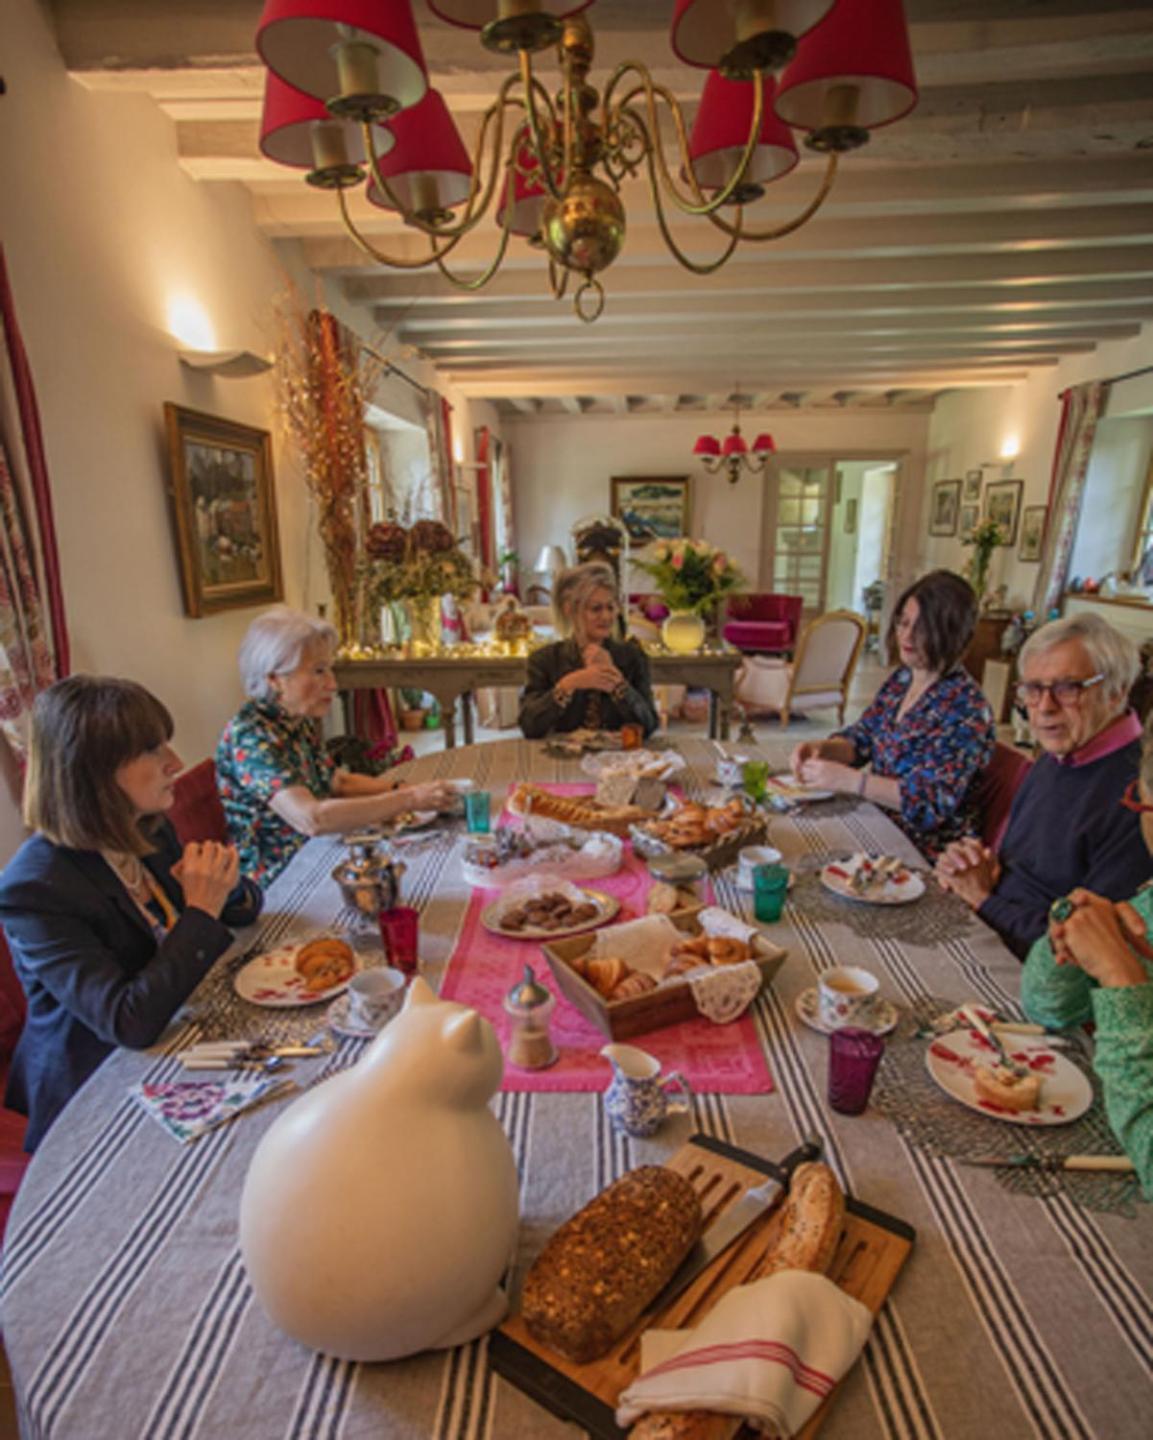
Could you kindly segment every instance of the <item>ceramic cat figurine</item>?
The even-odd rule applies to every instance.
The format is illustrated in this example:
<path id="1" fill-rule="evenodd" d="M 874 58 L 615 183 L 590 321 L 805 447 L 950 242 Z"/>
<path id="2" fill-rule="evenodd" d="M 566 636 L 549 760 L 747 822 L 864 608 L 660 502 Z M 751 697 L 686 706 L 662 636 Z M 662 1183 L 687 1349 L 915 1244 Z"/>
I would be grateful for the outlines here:
<path id="1" fill-rule="evenodd" d="M 518 1179 L 509 1141 L 486 1104 L 499 1085 L 504 1062 L 491 1024 L 464 1005 L 441 1001 L 421 978 L 416 978 L 400 1015 L 380 1033 L 357 1064 L 309 1091 L 279 1117 L 255 1151 L 241 1198 L 240 1243 L 252 1285 L 269 1316 L 287 1334 L 314 1349 L 349 1360 L 380 1361 L 469 1341 L 502 1320 L 508 1304 L 498 1282 L 513 1253 L 518 1223 Z"/>

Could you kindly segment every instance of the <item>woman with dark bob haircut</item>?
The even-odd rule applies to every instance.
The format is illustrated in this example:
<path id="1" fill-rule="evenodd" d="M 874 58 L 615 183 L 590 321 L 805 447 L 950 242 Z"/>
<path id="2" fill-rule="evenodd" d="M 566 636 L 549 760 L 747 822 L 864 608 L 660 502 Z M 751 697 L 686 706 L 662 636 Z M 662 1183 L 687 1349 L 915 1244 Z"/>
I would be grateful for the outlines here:
<path id="1" fill-rule="evenodd" d="M 174 802 L 174 780 L 184 766 L 170 744 L 174 726 L 167 709 L 144 688 L 129 681 L 79 675 L 62 681 L 40 694 L 34 706 L 24 808 L 25 824 L 34 831 L 0 876 L 0 917 L 28 1003 L 27 1021 L 13 1057 L 5 1104 L 29 1117 L 24 1146 L 32 1152 L 67 1101 L 116 1047 L 147 1048 L 158 1040 L 175 1012 L 233 940 L 228 926 L 247 925 L 258 916 L 262 900 L 257 886 L 239 879 L 236 849 L 212 841 L 181 846 L 164 813 Z"/>
<path id="2" fill-rule="evenodd" d="M 979 687 L 959 663 L 975 629 L 978 609 L 975 593 L 963 578 L 947 570 L 934 570 L 909 586 L 895 605 L 887 636 L 890 659 L 900 661 L 858 721 L 824 740 L 802 742 L 793 751 L 791 766 L 798 779 L 811 786 L 863 796 L 892 811 L 898 824 L 929 858 L 973 828 L 976 780 L 992 757 L 995 737 L 992 713 Z"/>

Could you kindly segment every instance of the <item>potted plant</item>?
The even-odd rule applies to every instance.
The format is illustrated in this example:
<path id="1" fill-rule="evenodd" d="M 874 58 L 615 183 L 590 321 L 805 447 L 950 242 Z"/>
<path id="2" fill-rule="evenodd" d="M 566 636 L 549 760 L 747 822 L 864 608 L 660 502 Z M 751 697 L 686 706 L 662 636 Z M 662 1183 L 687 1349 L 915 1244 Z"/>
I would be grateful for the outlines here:
<path id="1" fill-rule="evenodd" d="M 652 577 L 661 596 L 672 612 L 662 624 L 662 640 L 668 648 L 679 651 L 698 650 L 706 637 L 706 620 L 715 622 L 721 600 L 744 583 L 742 574 L 726 555 L 704 540 L 680 539 L 655 543 L 649 560 L 638 562 L 638 567 Z"/>
<path id="2" fill-rule="evenodd" d="M 402 687 L 399 691 L 399 720 L 401 728 L 406 731 L 418 731 L 423 729 L 428 710 L 424 703 L 424 696 L 421 690 L 410 687 Z"/>

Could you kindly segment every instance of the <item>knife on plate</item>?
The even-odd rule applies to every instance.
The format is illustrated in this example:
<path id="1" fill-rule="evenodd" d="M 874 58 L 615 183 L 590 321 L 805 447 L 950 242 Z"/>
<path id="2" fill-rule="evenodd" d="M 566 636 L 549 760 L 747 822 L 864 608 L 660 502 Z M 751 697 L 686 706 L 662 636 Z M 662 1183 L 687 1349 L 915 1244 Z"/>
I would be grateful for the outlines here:
<path id="1" fill-rule="evenodd" d="M 696 1243 L 684 1261 L 648 1308 L 663 1308 L 680 1295 L 707 1268 L 754 1224 L 773 1209 L 787 1192 L 792 1173 L 801 1164 L 819 1159 L 823 1146 L 819 1139 L 808 1139 L 774 1167 L 778 1174 L 770 1177 L 762 1184 L 748 1190 L 717 1218 Z"/>
<path id="2" fill-rule="evenodd" d="M 963 1159 L 959 1163 L 969 1166 L 994 1168 L 998 1167 L 1052 1171 L 1088 1171 L 1126 1173 L 1135 1173 L 1135 1164 L 1127 1155 L 1097 1155 L 1041 1156 L 1025 1153 L 1018 1153 L 1004 1156 L 986 1156 Z"/>

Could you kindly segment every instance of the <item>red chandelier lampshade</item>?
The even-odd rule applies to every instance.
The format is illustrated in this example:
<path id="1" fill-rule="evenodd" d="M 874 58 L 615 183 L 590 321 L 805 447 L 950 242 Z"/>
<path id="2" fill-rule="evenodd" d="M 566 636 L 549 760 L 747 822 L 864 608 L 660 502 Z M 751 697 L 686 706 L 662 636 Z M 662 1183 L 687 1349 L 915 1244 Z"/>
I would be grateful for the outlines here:
<path id="1" fill-rule="evenodd" d="M 752 449 L 754 454 L 758 455 L 775 453 L 776 449 L 775 443 L 771 434 L 761 433 L 756 438 L 753 443 Z"/>
<path id="2" fill-rule="evenodd" d="M 527 175 L 515 170 L 509 177 L 496 217 L 497 224 L 503 229 L 510 190 L 512 195 L 513 213 L 509 227 L 512 234 L 532 239 L 540 236 L 544 209 L 547 201 L 551 198 L 547 189 L 539 178 L 534 178 L 531 169 Z M 522 150 L 520 157 L 523 164 L 528 154 Z"/>
<path id="3" fill-rule="evenodd" d="M 754 88 L 750 82 L 728 80 L 715 70 L 708 75 L 690 137 L 690 153 L 697 180 L 704 189 L 718 191 L 726 185 L 736 171 L 747 144 L 753 116 Z M 764 94 L 760 140 L 754 150 L 742 183 L 733 194 L 733 202 L 743 204 L 760 197 L 764 185 L 790 172 L 798 162 L 798 153 L 790 129 L 774 114 L 775 78 L 766 75 L 763 80 Z"/>
<path id="4" fill-rule="evenodd" d="M 354 184 L 363 178 L 358 167 L 366 160 L 360 129 L 334 118 L 321 102 L 289 85 L 269 71 L 266 80 L 259 149 L 267 158 L 283 165 L 304 168 L 323 173 L 335 169 L 355 175 Z M 395 136 L 387 127 L 377 126 L 374 131 L 379 154 L 387 153 L 395 143 Z"/>
<path id="5" fill-rule="evenodd" d="M 263 62 L 282 80 L 327 105 L 332 113 L 355 120 L 380 120 L 420 101 L 427 87 L 427 70 L 409 0 L 266 0 L 255 40 Z"/>
<path id="6" fill-rule="evenodd" d="M 714 0 L 677 0 L 671 28 L 671 42 L 674 52 L 685 63 L 707 69 L 719 69 L 731 79 L 748 78 L 754 69 L 777 68 L 791 58 L 796 40 L 823 19 L 837 0 L 778 0 L 768 8 L 772 20 L 765 20 L 766 8 L 755 0 L 732 0 L 723 7 Z"/>
<path id="7" fill-rule="evenodd" d="M 740 433 L 739 428 L 735 426 L 725 439 L 721 447 L 722 456 L 740 455 L 747 454 L 748 446 Z"/>
<path id="8" fill-rule="evenodd" d="M 419 104 L 403 111 L 389 123 L 397 140 L 394 149 L 380 161 L 378 168 L 400 200 L 405 212 L 414 212 L 422 218 L 442 220 L 447 213 L 467 199 L 472 182 L 472 163 L 443 97 L 431 87 Z M 373 179 L 368 186 L 367 199 L 386 210 L 395 208 L 383 190 Z"/>
<path id="9" fill-rule="evenodd" d="M 814 149 L 848 149 L 867 141 L 869 131 L 899 119 L 915 106 L 918 94 L 902 0 L 839 0 L 836 9 L 800 45 L 796 57 L 780 76 L 777 89 L 776 112 L 785 123 L 810 132 L 807 143 Z"/>
<path id="10" fill-rule="evenodd" d="M 719 441 L 713 435 L 700 435 L 693 448 L 693 454 L 718 457 L 721 453 Z"/>
<path id="11" fill-rule="evenodd" d="M 482 44 L 498 53 L 511 54 L 520 49 L 539 50 L 556 42 L 560 34 L 560 21 L 589 7 L 594 0 L 429 0 L 430 9 L 442 19 L 457 26 L 481 31 Z"/>

